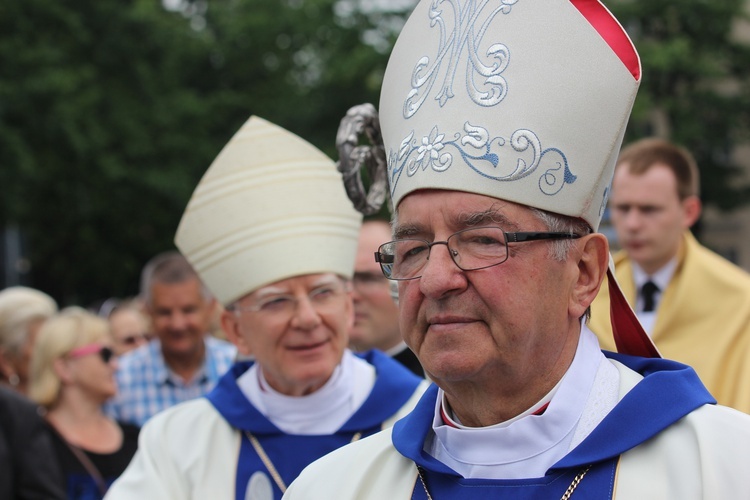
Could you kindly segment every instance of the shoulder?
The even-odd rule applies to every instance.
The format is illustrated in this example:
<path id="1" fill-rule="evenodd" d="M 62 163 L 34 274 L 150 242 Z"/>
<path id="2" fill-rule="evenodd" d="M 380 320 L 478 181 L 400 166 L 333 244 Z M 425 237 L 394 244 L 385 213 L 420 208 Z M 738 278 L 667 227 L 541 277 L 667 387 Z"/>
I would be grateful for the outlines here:
<path id="1" fill-rule="evenodd" d="M 26 441 L 34 436 L 50 434 L 48 427 L 41 416 L 41 409 L 37 404 L 10 389 L 0 387 L 0 434 L 4 435 L 8 443 L 16 443 L 22 446 L 26 445 Z"/>
<path id="2" fill-rule="evenodd" d="M 158 428 L 165 429 L 175 428 L 180 429 L 198 422 L 204 422 L 204 425 L 208 424 L 217 419 L 224 420 L 211 403 L 204 397 L 200 397 L 195 399 L 180 403 L 164 410 L 153 416 L 143 427 L 141 432 L 145 432 L 147 429 Z"/>
<path id="3" fill-rule="evenodd" d="M 687 246 L 687 252 L 685 258 L 685 265 L 698 268 L 707 276 L 710 276 L 717 280 L 722 282 L 727 288 L 735 288 L 746 292 L 750 290 L 750 274 L 738 266 L 701 244 L 691 235 L 686 236 Z"/>
<path id="4" fill-rule="evenodd" d="M 39 418 L 38 408 L 36 404 L 18 394 L 13 390 L 0 386 L 0 422 L 2 422 L 1 430 L 8 430 L 2 428 L 12 426 L 11 422 L 15 424 L 25 423 L 27 419 L 38 420 Z"/>
<path id="5" fill-rule="evenodd" d="M 172 407 L 159 413 L 147 421 L 140 433 L 137 451 L 124 474 L 116 481 L 106 497 L 113 500 L 139 498 L 230 498 L 234 484 L 233 480 L 237 465 L 237 451 L 239 447 L 239 433 L 229 425 L 205 398 L 198 398 Z"/>
<path id="6" fill-rule="evenodd" d="M 730 408 L 714 405 L 704 405 L 667 428 L 652 439 L 623 454 L 618 471 L 618 498 L 648 498 L 656 490 L 670 491 L 673 498 L 744 498 L 750 490 L 750 478 L 745 470 L 750 462 L 750 416 Z"/>
<path id="7" fill-rule="evenodd" d="M 680 424 L 693 430 L 697 436 L 703 436 L 709 439 L 715 444 L 729 449 L 738 448 L 742 450 L 748 460 L 745 464 L 750 463 L 750 415 L 746 414 L 735 409 L 720 405 L 713 405 L 707 404 L 697 409 L 685 417 Z"/>
<path id="8" fill-rule="evenodd" d="M 209 401 L 204 396 L 196 399 L 178 404 L 155 415 L 145 423 L 140 432 L 139 447 L 158 455 L 168 456 L 174 461 L 201 461 L 200 456 L 210 449 L 218 449 L 224 452 L 233 448 L 233 442 L 240 437 Z"/>
<path id="9" fill-rule="evenodd" d="M 336 450 L 309 465 L 291 485 L 285 498 L 302 498 L 309 500 L 336 498 L 346 498 L 371 499 L 386 498 L 392 491 L 410 494 L 416 479 L 416 469 L 413 462 L 399 454 L 392 444 L 391 437 L 391 429 L 387 429 L 374 435 Z"/>

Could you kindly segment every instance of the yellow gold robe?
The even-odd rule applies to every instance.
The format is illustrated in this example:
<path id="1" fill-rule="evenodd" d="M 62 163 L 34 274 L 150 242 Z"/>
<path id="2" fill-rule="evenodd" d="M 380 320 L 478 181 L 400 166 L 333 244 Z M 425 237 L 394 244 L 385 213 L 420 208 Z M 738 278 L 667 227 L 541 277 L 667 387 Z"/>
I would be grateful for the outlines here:
<path id="1" fill-rule="evenodd" d="M 692 366 L 706 386 L 719 403 L 750 414 L 750 274 L 699 244 L 687 230 L 674 275 L 662 297 L 651 337 L 663 356 Z M 615 347 L 610 324 L 608 287 L 605 281 L 597 298 L 592 305 L 592 315 L 589 327 L 597 334 L 602 349 L 614 351 Z M 628 302 L 633 306 L 636 298 L 636 291 L 632 275 L 632 265 L 624 251 L 614 255 L 617 279 Z"/>

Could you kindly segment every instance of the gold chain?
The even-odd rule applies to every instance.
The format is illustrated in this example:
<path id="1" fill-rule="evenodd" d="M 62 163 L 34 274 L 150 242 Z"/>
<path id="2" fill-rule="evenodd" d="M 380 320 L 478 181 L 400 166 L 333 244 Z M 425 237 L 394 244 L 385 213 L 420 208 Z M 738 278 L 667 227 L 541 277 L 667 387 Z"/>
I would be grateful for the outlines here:
<path id="1" fill-rule="evenodd" d="M 585 469 L 581 471 L 576 475 L 571 483 L 561 498 L 561 500 L 569 500 L 571 496 L 583 478 L 590 469 L 592 465 L 588 465 Z M 422 485 L 428 500 L 433 500 L 427 488 L 426 482 L 423 474 L 423 470 L 421 466 L 417 465 L 418 476 Z"/>
<path id="2" fill-rule="evenodd" d="M 258 455 L 270 474 L 272 478 L 283 494 L 286 492 L 287 486 L 281 477 L 270 458 L 266 453 L 259 441 L 250 431 L 244 431 L 247 437 Z M 362 434 L 361 432 L 358 432 L 353 435 L 351 442 L 352 443 L 359 440 Z"/>
<path id="3" fill-rule="evenodd" d="M 568 500 L 583 478 L 590 469 L 592 465 L 588 465 L 588 466 L 577 474 L 568 488 L 561 498 L 561 500 Z"/>

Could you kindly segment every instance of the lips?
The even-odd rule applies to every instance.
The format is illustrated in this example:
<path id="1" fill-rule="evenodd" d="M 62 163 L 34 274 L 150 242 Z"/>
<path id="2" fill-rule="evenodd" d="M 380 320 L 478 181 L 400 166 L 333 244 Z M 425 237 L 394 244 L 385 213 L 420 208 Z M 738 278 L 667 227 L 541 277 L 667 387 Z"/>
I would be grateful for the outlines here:
<path id="1" fill-rule="evenodd" d="M 621 243 L 623 247 L 636 249 L 644 246 L 648 243 L 647 242 L 643 240 L 626 240 Z"/>
<path id="2" fill-rule="evenodd" d="M 287 345 L 287 349 L 298 352 L 304 352 L 313 350 L 325 346 L 328 342 L 328 340 L 315 343 L 310 343 L 302 345 L 288 346 Z"/>
<path id="3" fill-rule="evenodd" d="M 477 321 L 476 319 L 462 316 L 446 315 L 441 315 L 430 318 L 427 322 L 431 330 L 436 331 L 442 331 L 460 328 Z"/>

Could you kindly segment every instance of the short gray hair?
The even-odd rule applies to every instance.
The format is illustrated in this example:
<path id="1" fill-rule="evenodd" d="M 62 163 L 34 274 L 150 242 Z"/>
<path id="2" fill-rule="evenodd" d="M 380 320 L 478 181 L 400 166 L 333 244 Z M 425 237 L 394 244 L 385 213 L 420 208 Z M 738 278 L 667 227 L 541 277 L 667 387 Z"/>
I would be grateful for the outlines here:
<path id="1" fill-rule="evenodd" d="M 589 224 L 582 219 L 554 213 L 531 207 L 529 208 L 536 218 L 545 225 L 548 231 L 553 232 L 561 232 L 582 235 L 586 235 L 592 233 L 593 231 Z M 550 249 L 550 258 L 561 262 L 567 259 L 570 250 L 575 244 L 575 240 L 571 239 L 551 240 Z"/>
<path id="2" fill-rule="evenodd" d="M 182 254 L 176 251 L 168 251 L 159 254 L 152 258 L 144 267 L 141 274 L 140 287 L 140 297 L 144 304 L 150 305 L 152 298 L 152 288 L 155 283 L 168 284 L 176 284 L 185 282 L 194 279 L 198 281 L 201 285 L 201 292 L 205 300 L 209 300 L 213 297 L 209 290 L 205 286 L 197 273 L 192 266 Z"/>

